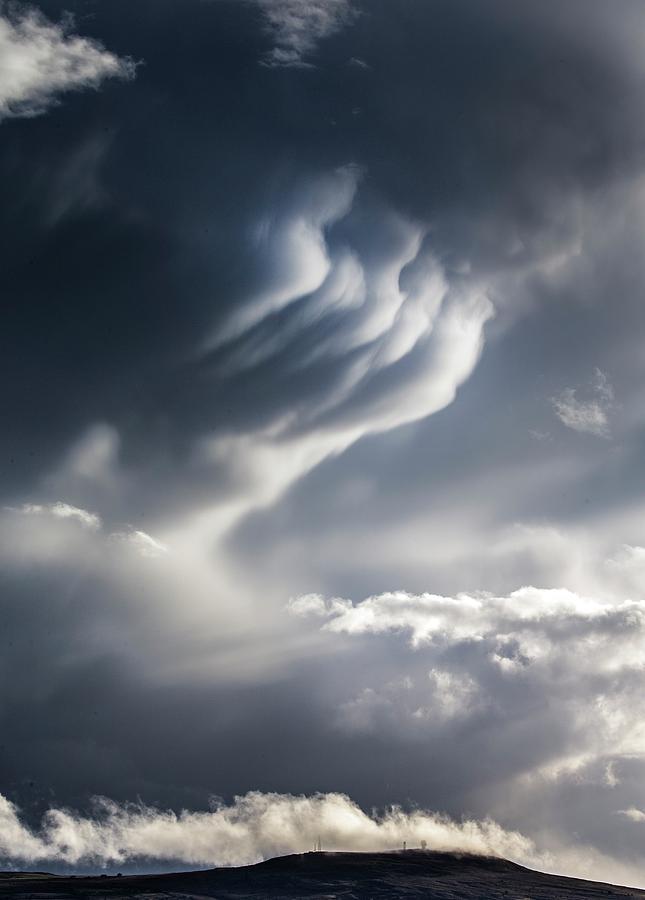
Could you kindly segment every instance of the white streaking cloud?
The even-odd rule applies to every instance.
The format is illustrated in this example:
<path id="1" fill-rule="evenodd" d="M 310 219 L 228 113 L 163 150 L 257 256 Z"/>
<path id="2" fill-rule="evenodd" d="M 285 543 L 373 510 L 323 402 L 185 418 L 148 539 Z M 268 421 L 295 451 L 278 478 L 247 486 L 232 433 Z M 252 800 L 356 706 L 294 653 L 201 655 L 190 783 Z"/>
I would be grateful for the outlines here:
<path id="1" fill-rule="evenodd" d="M 271 276 L 255 296 L 239 306 L 202 347 L 203 355 L 218 347 L 225 355 L 224 369 L 231 375 L 289 352 L 291 372 L 305 382 L 320 365 L 334 369 L 306 402 L 277 412 L 272 421 L 246 433 L 215 434 L 201 440 L 195 450 L 201 464 L 229 467 L 230 482 L 240 486 L 236 496 L 202 515 L 189 539 L 193 544 L 201 532 L 209 543 L 253 510 L 269 506 L 293 483 L 331 456 L 338 455 L 366 435 L 385 432 L 432 415 L 452 403 L 460 386 L 471 376 L 483 349 L 485 325 L 495 313 L 484 284 L 452 289 L 439 262 L 424 244 L 428 229 L 384 208 L 371 213 L 372 244 L 383 247 L 382 252 L 329 241 L 327 230 L 352 214 L 361 172 L 351 165 L 314 180 L 285 203 L 285 210 L 257 223 L 255 249 L 265 256 Z M 274 313 L 289 309 L 292 314 L 277 326 Z M 312 341 L 323 323 L 327 326 L 325 336 Z"/>
<path id="2" fill-rule="evenodd" d="M 135 65 L 131 60 L 121 58 L 105 49 L 99 42 L 70 33 L 67 23 L 57 24 L 50 21 L 40 12 L 32 8 L 21 8 L 0 4 L 0 120 L 12 117 L 29 117 L 37 115 L 56 103 L 59 95 L 71 91 L 98 87 L 107 78 L 132 78 L 135 71 Z"/>
<path id="3" fill-rule="evenodd" d="M 60 519 L 67 519 L 75 521 L 92 530 L 96 530 L 100 529 L 102 525 L 101 518 L 97 514 L 61 501 L 44 505 L 40 504 L 26 503 L 17 508 L 8 508 L 9 511 L 16 512 L 26 515 L 50 516 Z"/>

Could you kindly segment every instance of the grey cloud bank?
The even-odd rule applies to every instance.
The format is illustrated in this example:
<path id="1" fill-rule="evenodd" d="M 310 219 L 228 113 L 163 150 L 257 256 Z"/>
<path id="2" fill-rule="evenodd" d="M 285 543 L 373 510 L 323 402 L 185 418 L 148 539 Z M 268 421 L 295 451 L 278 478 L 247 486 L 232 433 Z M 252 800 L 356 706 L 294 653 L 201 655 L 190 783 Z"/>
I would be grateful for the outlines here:
<path id="1" fill-rule="evenodd" d="M 71 3 L 43 0 L 40 11 L 1 6 L 0 45 L 13 74 L 0 90 L 1 286 L 6 308 L 1 334 L 0 542 L 2 858 L 73 866 L 150 859 L 212 864 L 308 847 L 322 829 L 328 844 L 348 849 L 394 846 L 410 833 L 441 846 L 489 848 L 544 868 L 641 884 L 645 774 L 642 723 L 643 545 L 643 178 L 644 6 L 633 0 L 531 3 L 409 0 L 390 2 L 125 2 Z"/>

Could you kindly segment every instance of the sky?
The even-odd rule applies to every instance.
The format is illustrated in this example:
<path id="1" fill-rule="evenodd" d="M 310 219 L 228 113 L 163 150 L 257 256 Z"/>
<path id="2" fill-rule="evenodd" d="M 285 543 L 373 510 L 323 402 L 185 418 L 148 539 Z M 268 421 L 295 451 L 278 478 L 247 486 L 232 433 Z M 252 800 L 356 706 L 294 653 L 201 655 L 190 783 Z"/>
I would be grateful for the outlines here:
<path id="1" fill-rule="evenodd" d="M 645 886 L 645 505 L 644 296 L 645 290 L 645 2 L 633 0 L 39 0 L 38 6 L 0 2 L 0 373 L 0 862 L 3 868 L 128 871 L 243 863 L 311 848 L 320 835 L 324 849 L 391 849 L 404 843 L 499 854 L 548 871 Z"/>

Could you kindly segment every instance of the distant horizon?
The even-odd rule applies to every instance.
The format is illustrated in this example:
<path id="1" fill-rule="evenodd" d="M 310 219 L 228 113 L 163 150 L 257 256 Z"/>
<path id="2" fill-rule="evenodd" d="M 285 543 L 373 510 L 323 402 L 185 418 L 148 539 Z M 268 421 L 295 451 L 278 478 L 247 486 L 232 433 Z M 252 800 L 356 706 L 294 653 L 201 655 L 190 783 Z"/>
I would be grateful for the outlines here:
<path id="1" fill-rule="evenodd" d="M 98 882 L 97 888 L 107 879 L 116 885 L 151 880 L 150 891 L 161 887 L 163 882 L 156 886 L 153 880 L 157 877 L 180 878 L 184 876 L 189 879 L 191 875 L 206 876 L 219 870 L 232 871 L 241 868 L 264 870 L 265 864 L 279 862 L 283 860 L 287 863 L 294 857 L 321 855 L 325 857 L 366 857 L 370 858 L 387 856 L 418 859 L 433 858 L 435 866 L 440 866 L 443 860 L 450 858 L 456 861 L 467 860 L 472 864 L 478 859 L 485 863 L 500 863 L 504 866 L 495 870 L 497 880 L 488 883 L 490 887 L 502 892 L 506 896 L 504 877 L 514 872 L 525 873 L 529 875 L 557 879 L 559 890 L 563 889 L 561 882 L 579 882 L 600 887 L 604 884 L 611 888 L 630 890 L 638 890 L 636 886 L 620 885 L 611 883 L 593 882 L 583 879 L 562 876 L 557 873 L 545 873 L 512 862 L 499 857 L 446 851 L 439 852 L 426 848 L 393 849 L 395 850 L 375 852 L 363 851 L 309 851 L 270 858 L 247 866 L 228 866 L 177 872 L 94 874 L 87 875 L 77 874 L 59 875 L 41 872 L 0 872 L 0 877 L 8 879 L 7 886 L 13 876 L 20 878 L 38 877 L 44 879 L 50 878 L 64 882 L 71 879 L 87 882 Z M 317 878 L 316 871 L 298 870 L 302 877 Z M 399 880 L 399 889 L 405 891 L 407 887 L 404 880 Z M 436 879 L 438 874 L 434 869 L 431 874 L 431 878 Z M 501 896 L 498 892 L 494 896 Z"/>

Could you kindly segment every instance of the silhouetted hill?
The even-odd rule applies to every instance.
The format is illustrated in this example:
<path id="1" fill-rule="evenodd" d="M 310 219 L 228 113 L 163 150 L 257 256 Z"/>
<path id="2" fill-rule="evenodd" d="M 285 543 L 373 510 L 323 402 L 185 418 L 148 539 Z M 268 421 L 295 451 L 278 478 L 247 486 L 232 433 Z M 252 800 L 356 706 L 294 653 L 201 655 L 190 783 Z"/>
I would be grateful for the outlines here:
<path id="1" fill-rule="evenodd" d="M 274 900 L 360 900 L 430 898 L 438 900 L 551 900 L 555 898 L 583 900 L 633 897 L 645 899 L 645 891 L 537 873 L 502 859 L 412 850 L 392 853 L 309 853 L 276 858 L 251 866 L 162 875 L 76 878 L 38 873 L 0 873 L 0 896 L 36 900 L 73 900 L 77 898 L 139 898 L 143 900 L 196 900 L 207 897 L 222 900 L 241 900 L 245 898 L 270 898 Z"/>

